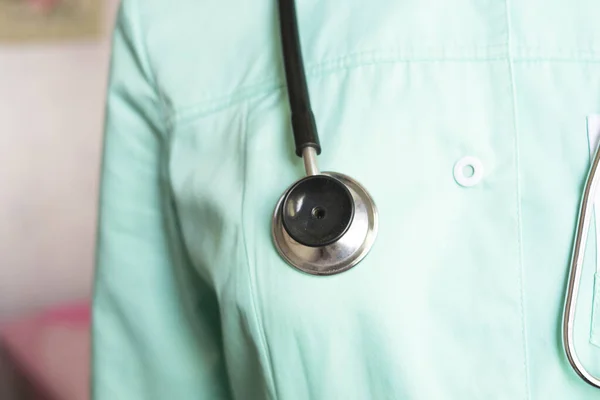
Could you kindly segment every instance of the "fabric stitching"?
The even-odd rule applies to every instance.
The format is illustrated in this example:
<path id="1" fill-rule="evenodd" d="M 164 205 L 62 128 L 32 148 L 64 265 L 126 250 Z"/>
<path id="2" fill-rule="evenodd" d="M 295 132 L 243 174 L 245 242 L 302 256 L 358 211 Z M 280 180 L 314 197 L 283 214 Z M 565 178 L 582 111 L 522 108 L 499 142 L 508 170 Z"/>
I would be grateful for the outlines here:
<path id="1" fill-rule="evenodd" d="M 598 330 L 600 327 L 600 273 L 595 273 L 594 280 L 594 287 L 593 294 L 594 298 L 592 312 L 592 318 L 590 334 L 590 343 L 595 346 L 600 347 L 600 333 Z"/>
<path id="2" fill-rule="evenodd" d="M 394 51 L 371 50 L 348 54 L 306 66 L 306 76 L 311 77 L 317 77 L 336 72 L 370 65 L 404 63 L 453 62 L 459 63 L 468 62 L 482 62 L 503 60 L 500 50 L 497 56 L 473 57 L 415 57 L 410 50 Z M 214 107 L 214 103 L 223 104 L 241 102 L 248 97 L 247 92 L 255 94 L 282 88 L 285 84 L 281 81 L 271 79 L 239 88 L 226 95 L 212 96 L 204 96 L 195 104 L 189 105 L 175 106 L 176 113 L 181 115 L 174 118 L 178 120 L 185 119 L 187 112 L 194 111 L 202 114 L 220 110 L 222 107 Z M 492 45 L 483 47 L 477 51 L 488 49 L 501 49 L 501 45 Z"/>
<path id="3" fill-rule="evenodd" d="M 225 95 L 207 96 L 192 104 L 172 107 L 172 114 L 170 118 L 180 124 L 184 124 L 193 119 L 212 114 L 258 96 L 282 89 L 286 86 L 282 81 L 272 79 L 241 87 Z M 315 78 L 334 74 L 340 72 L 352 70 L 364 67 L 391 64 L 405 64 L 450 62 L 455 63 L 478 63 L 504 61 L 505 56 L 498 56 L 482 58 L 422 58 L 408 59 L 400 57 L 392 57 L 375 59 L 377 52 L 367 52 L 352 60 L 346 56 L 316 64 L 307 69 L 307 76 Z M 524 57 L 512 58 L 512 64 L 574 63 L 587 64 L 600 64 L 600 58 L 574 58 L 566 56 L 562 58 L 558 57 Z M 166 99 L 163 93 L 162 99 L 166 104 Z"/>
<path id="4" fill-rule="evenodd" d="M 137 41 L 139 41 L 138 46 L 140 50 L 139 53 L 140 61 L 144 70 L 149 76 L 150 85 L 156 93 L 158 98 L 161 98 L 159 87 L 156 83 L 155 73 L 149 60 L 149 59 L 146 41 L 144 39 L 143 30 L 139 21 L 142 18 L 135 18 L 137 19 L 130 18 L 129 21 L 134 31 L 134 37 L 137 37 Z M 139 11 L 137 8 L 137 1 L 130 1 L 131 7 L 136 7 L 136 15 L 139 16 Z"/>
<path id="5" fill-rule="evenodd" d="M 507 58 L 509 70 L 513 113 L 514 146 L 516 177 L 517 235 L 518 259 L 519 270 L 518 273 L 518 283 L 520 290 L 520 305 L 523 360 L 523 365 L 525 377 L 525 398 L 530 399 L 528 359 L 528 349 L 526 329 L 524 280 L 523 245 L 522 222 L 521 195 L 520 157 L 518 115 L 515 74 L 513 66 L 512 49 L 512 22 L 510 14 L 511 6 L 510 0 L 505 0 L 505 7 L 507 30 Z"/>
<path id="6" fill-rule="evenodd" d="M 284 83 L 274 83 L 268 84 L 265 83 L 251 86 L 238 90 L 232 94 L 223 97 L 206 100 L 202 100 L 199 104 L 173 108 L 175 115 L 171 118 L 181 125 L 196 118 L 212 114 L 252 98 L 277 90 L 281 90 L 285 88 Z M 345 65 L 320 71 L 315 71 L 307 72 L 307 76 L 312 77 L 320 77 L 343 71 L 352 70 L 363 67 L 386 64 L 428 62 L 440 62 L 437 60 L 429 60 L 425 61 L 413 60 L 391 60 L 386 62 L 382 61 L 368 63 L 364 62 L 350 65 Z M 474 62 L 503 61 L 502 57 L 483 60 L 455 60 L 455 62 Z M 441 60 L 445 62 L 450 60 Z"/>
<path id="7" fill-rule="evenodd" d="M 242 131 L 244 135 L 243 142 L 243 160 L 242 167 L 244 172 L 244 176 L 242 186 L 241 213 L 241 228 L 243 244 L 248 276 L 248 281 L 250 288 L 250 298 L 252 311 L 258 331 L 261 349 L 265 360 L 265 364 L 269 379 L 269 384 L 276 398 L 278 398 L 274 375 L 272 365 L 272 359 L 268 348 L 265 331 L 262 321 L 262 315 L 260 315 L 255 296 L 257 293 L 255 281 L 255 274 L 249 258 L 246 236 L 244 207 L 246 198 L 247 173 L 247 153 L 248 155 L 247 145 L 248 103 L 246 103 L 244 109 L 244 115 Z"/>

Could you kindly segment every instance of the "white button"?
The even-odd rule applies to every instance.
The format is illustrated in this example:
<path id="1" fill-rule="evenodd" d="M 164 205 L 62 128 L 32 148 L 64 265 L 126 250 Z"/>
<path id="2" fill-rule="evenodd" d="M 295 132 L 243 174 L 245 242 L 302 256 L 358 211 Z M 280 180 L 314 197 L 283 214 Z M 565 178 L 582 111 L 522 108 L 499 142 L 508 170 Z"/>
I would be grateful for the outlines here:
<path id="1" fill-rule="evenodd" d="M 467 156 L 461 159 L 455 164 L 454 169 L 454 177 L 457 183 L 465 187 L 470 187 L 476 185 L 480 181 L 483 176 L 484 171 L 483 166 L 480 160 L 475 157 Z"/>

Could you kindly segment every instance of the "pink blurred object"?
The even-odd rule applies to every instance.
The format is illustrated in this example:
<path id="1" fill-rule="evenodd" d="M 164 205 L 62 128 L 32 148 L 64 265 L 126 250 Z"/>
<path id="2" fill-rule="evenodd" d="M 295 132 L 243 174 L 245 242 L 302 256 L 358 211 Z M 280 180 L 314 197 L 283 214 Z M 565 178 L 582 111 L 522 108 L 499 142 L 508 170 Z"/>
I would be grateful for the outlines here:
<path id="1" fill-rule="evenodd" d="M 57 400 L 89 400 L 89 346 L 90 309 L 88 302 L 83 302 L 50 309 L 35 315 L 8 323 L 0 327 L 0 339 L 15 364 L 28 381 L 32 382 L 40 393 L 41 398 L 49 398 Z"/>
<path id="2" fill-rule="evenodd" d="M 25 0 L 25 1 L 30 7 L 39 12 L 48 12 L 59 6 L 62 1 L 63 0 Z"/>

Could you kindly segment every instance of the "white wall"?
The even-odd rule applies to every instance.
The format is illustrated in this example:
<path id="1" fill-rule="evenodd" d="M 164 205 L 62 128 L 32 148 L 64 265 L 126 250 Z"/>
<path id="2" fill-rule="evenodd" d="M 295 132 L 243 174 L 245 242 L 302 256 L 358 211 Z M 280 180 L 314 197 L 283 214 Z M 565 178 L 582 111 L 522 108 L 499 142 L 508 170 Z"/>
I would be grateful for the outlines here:
<path id="1" fill-rule="evenodd" d="M 110 35 L 118 0 L 106 0 L 105 36 L 95 41 L 73 43 L 28 45 L 0 45 L 0 319 L 21 312 L 30 311 L 49 304 L 88 296 L 92 282 L 95 235 L 97 192 L 101 149 L 101 136 L 104 113 L 103 107 L 110 48 Z"/>

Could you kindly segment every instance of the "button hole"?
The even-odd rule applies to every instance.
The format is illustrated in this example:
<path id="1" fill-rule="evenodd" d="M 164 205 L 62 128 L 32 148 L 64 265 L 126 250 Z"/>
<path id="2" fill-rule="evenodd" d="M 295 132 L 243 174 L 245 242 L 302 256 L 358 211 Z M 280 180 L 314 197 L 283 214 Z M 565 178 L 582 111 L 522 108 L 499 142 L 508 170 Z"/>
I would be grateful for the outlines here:
<path id="1" fill-rule="evenodd" d="M 469 178 L 473 177 L 475 173 L 475 169 L 474 166 L 469 164 L 470 165 L 465 165 L 462 170 L 462 173 L 464 177 Z"/>

